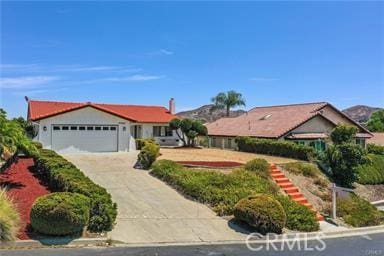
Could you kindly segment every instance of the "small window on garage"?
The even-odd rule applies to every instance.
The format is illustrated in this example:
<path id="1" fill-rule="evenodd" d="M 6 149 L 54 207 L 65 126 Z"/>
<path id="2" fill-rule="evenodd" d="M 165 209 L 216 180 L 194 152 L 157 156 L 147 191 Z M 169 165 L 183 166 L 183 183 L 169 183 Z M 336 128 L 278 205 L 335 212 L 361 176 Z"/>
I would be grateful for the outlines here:
<path id="1" fill-rule="evenodd" d="M 77 130 L 79 128 L 76 126 L 71 126 L 70 130 Z"/>
<path id="2" fill-rule="evenodd" d="M 94 130 L 94 127 L 93 126 L 89 126 L 88 125 L 87 130 L 90 131 Z"/>
<path id="3" fill-rule="evenodd" d="M 69 130 L 69 126 L 62 126 L 62 130 Z"/>
<path id="4" fill-rule="evenodd" d="M 116 129 L 116 127 L 112 126 L 110 128 L 111 131 L 115 131 Z"/>
<path id="5" fill-rule="evenodd" d="M 95 129 L 97 131 L 101 131 L 101 127 L 100 126 L 96 126 Z"/>
<path id="6" fill-rule="evenodd" d="M 80 130 L 85 130 L 85 127 L 84 126 L 80 126 L 79 129 Z"/>
<path id="7" fill-rule="evenodd" d="M 53 126 L 53 130 L 60 130 L 60 126 Z"/>
<path id="8" fill-rule="evenodd" d="M 109 127 L 105 126 L 103 128 L 104 131 L 109 130 Z"/>

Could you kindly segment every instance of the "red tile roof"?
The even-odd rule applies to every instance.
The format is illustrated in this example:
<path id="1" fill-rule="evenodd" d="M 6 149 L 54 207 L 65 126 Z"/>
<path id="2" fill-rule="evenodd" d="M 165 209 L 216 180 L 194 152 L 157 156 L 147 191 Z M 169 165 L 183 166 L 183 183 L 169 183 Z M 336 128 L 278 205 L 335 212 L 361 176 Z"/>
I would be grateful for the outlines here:
<path id="1" fill-rule="evenodd" d="M 131 121 L 147 123 L 167 123 L 177 116 L 171 114 L 167 108 L 160 106 L 152 106 L 130 105 L 107 104 L 91 103 L 84 103 L 60 102 L 30 100 L 28 104 L 28 119 L 35 121 L 82 108 L 87 107 L 91 107 Z"/>
<path id="2" fill-rule="evenodd" d="M 317 115 L 325 117 L 321 115 L 321 110 L 326 106 L 334 107 L 325 102 L 319 102 L 317 103 L 310 103 L 286 105 L 262 107 L 256 107 L 244 114 L 235 118 L 223 118 L 211 123 L 207 124 L 208 134 L 210 135 L 223 136 L 249 136 L 265 138 L 279 138 Z M 360 127 L 357 123 L 356 125 Z"/>

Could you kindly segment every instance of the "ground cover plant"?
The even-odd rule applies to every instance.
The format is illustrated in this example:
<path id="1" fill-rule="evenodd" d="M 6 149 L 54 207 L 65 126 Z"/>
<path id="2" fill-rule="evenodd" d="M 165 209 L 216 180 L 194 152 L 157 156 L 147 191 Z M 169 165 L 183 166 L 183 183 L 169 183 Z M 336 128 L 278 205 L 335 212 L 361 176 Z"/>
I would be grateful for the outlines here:
<path id="1" fill-rule="evenodd" d="M 372 184 L 370 185 L 379 184 L 384 184 L 384 155 L 382 155 L 368 154 L 368 159 L 367 163 L 364 164 L 357 167 L 358 177 L 358 183 L 363 184 Z"/>
<path id="2" fill-rule="evenodd" d="M 277 188 L 273 182 L 254 173 L 241 169 L 237 169 L 228 174 L 224 174 L 219 172 L 206 170 L 194 170 L 185 168 L 179 164 L 169 160 L 158 160 L 152 167 L 151 174 L 173 186 L 184 194 L 197 200 L 202 203 L 209 204 L 220 215 L 232 215 L 235 204 L 241 199 L 254 193 L 277 194 Z"/>

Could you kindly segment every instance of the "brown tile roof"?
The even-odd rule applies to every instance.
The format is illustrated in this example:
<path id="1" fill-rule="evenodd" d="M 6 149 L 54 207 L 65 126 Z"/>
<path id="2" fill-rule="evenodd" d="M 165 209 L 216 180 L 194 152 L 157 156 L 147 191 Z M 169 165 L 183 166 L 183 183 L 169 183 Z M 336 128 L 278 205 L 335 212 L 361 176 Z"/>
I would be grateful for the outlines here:
<path id="1" fill-rule="evenodd" d="M 318 103 L 311 103 L 275 106 L 263 107 L 256 107 L 241 116 L 234 118 L 223 118 L 207 125 L 209 135 L 228 136 L 250 136 L 270 138 L 278 138 L 293 129 L 305 122 L 309 119 L 319 114 L 319 110 L 329 104 L 325 102 L 320 102 Z"/>
<path id="2" fill-rule="evenodd" d="M 157 106 L 129 105 L 108 104 L 90 103 L 92 102 L 80 103 L 64 102 L 42 101 L 30 100 L 28 106 L 28 119 L 34 121 L 61 114 L 85 107 L 92 107 L 99 110 L 134 122 L 153 123 L 167 123 L 174 118 L 176 118 L 176 116 L 170 113 L 165 107 Z"/>

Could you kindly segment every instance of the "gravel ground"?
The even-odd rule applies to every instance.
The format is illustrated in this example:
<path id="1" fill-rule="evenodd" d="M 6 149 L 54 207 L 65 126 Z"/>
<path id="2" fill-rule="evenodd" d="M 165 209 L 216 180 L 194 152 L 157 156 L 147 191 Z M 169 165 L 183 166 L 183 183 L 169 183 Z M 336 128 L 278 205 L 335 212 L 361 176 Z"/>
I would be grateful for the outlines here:
<path id="1" fill-rule="evenodd" d="M 167 159 L 175 161 L 232 161 L 241 163 L 245 163 L 253 159 L 258 158 L 262 158 L 268 161 L 268 162 L 278 164 L 298 161 L 293 159 L 273 156 L 250 153 L 236 151 L 230 150 L 226 150 L 207 148 L 200 149 L 192 148 L 161 148 L 160 152 L 161 154 L 160 159 Z"/>

